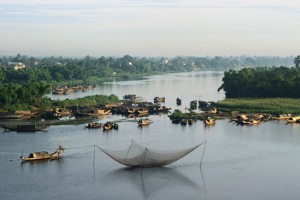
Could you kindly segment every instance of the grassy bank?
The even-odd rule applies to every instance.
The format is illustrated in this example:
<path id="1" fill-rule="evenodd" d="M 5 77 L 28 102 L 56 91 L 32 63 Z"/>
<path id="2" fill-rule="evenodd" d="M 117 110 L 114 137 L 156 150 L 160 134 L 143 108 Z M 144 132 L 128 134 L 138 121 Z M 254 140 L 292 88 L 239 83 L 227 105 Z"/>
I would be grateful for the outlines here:
<path id="1" fill-rule="evenodd" d="M 219 111 L 228 112 L 234 111 L 238 111 L 241 113 L 258 113 L 281 114 L 287 113 L 294 114 L 300 114 L 300 99 L 298 98 L 243 98 L 241 99 L 236 98 L 232 99 L 227 99 L 217 102 L 215 105 Z"/>

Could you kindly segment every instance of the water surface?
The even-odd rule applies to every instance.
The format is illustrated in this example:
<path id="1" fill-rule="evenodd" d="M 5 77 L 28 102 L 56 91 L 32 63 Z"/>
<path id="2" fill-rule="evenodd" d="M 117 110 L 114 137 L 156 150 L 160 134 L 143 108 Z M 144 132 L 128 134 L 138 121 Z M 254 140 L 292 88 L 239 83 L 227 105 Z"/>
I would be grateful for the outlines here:
<path id="1" fill-rule="evenodd" d="M 28 133 L 4 132 L 0 128 L 0 199 L 11 200 L 20 199 L 24 200 L 47 199 L 131 199 L 169 199 L 176 200 L 186 199 L 237 200 L 244 199 L 248 200 L 259 199 L 277 200 L 279 199 L 292 200 L 300 198 L 299 184 L 300 176 L 300 125 L 287 125 L 283 122 L 277 121 L 268 122 L 257 126 L 237 126 L 225 120 L 218 120 L 214 126 L 204 127 L 200 121 L 190 126 L 173 125 L 166 115 L 149 116 L 155 122 L 147 127 L 139 128 L 133 119 L 126 119 L 122 116 L 115 116 L 111 115 L 99 122 L 117 119 L 122 119 L 118 131 L 104 132 L 100 130 L 88 130 L 83 127 L 86 125 L 50 126 L 46 132 Z M 192 72 L 157 76 L 153 76 L 146 80 L 107 83 L 85 93 L 74 93 L 70 98 L 91 94 L 109 94 L 113 93 L 120 97 L 126 94 L 136 94 L 151 102 L 155 96 L 166 96 L 166 105 L 176 109 L 176 97 L 182 97 L 183 105 L 179 108 L 183 110 L 191 100 L 198 99 L 217 101 L 224 98 L 224 94 L 215 92 L 221 83 L 223 73 L 215 72 Z M 94 145 L 110 149 L 122 149 L 130 145 L 131 139 L 156 149 L 173 150 L 189 147 L 207 141 L 201 171 L 199 166 L 204 148 L 204 144 L 180 160 L 170 165 L 158 168 L 130 168 L 123 166 L 109 158 Z M 31 152 L 45 150 L 51 152 L 59 145 L 66 147 L 64 160 L 27 163 L 21 164 L 19 159 L 22 149 L 26 155 Z M 56 96 L 52 98 L 66 98 Z"/>

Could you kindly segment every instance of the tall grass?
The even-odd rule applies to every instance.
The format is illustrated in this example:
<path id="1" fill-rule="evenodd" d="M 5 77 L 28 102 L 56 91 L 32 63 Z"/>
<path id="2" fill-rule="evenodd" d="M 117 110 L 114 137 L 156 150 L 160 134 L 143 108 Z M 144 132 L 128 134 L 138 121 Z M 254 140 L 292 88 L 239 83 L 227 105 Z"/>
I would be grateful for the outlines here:
<path id="1" fill-rule="evenodd" d="M 300 114 L 300 99 L 298 98 L 240 98 L 236 98 L 232 99 L 227 99 L 220 101 L 216 103 L 216 107 L 221 111 L 239 111 L 245 113 L 260 113 L 281 114 L 287 113 L 296 114 Z"/>

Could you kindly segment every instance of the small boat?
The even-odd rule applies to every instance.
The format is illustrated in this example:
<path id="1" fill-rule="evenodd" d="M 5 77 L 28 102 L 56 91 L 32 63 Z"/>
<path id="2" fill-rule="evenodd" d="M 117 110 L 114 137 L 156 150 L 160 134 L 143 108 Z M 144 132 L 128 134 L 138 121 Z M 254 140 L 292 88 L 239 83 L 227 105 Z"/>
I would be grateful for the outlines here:
<path id="1" fill-rule="evenodd" d="M 186 119 L 182 119 L 180 123 L 182 124 L 180 125 L 185 125 L 183 126 L 187 125 L 187 120 Z"/>
<path id="2" fill-rule="evenodd" d="M 137 110 L 138 114 L 144 114 L 142 115 L 147 114 L 149 113 L 149 110 L 146 108 L 141 108 Z"/>
<path id="3" fill-rule="evenodd" d="M 204 120 L 204 125 L 214 125 L 215 124 L 215 120 L 213 119 L 207 118 L 209 119 Z"/>
<path id="4" fill-rule="evenodd" d="M 290 114 L 280 114 L 278 115 L 270 118 L 273 120 L 287 120 L 293 116 Z"/>
<path id="5" fill-rule="evenodd" d="M 154 99 L 154 103 L 163 102 L 165 102 L 165 97 L 155 97 Z"/>
<path id="6" fill-rule="evenodd" d="M 148 118 L 144 118 L 146 119 L 140 119 L 138 122 L 138 124 L 139 126 L 148 125 L 153 122 Z"/>
<path id="7" fill-rule="evenodd" d="M 95 122 L 91 123 L 88 123 L 87 127 L 86 125 L 85 128 L 94 129 L 101 128 L 101 123 Z"/>
<path id="8" fill-rule="evenodd" d="M 193 123 L 193 120 L 192 119 L 188 119 L 187 123 L 190 125 L 194 124 Z"/>
<path id="9" fill-rule="evenodd" d="M 128 114 L 134 114 L 136 111 L 136 109 L 134 108 L 128 108 L 127 111 Z"/>
<path id="10" fill-rule="evenodd" d="M 60 117 L 64 116 L 68 116 L 72 114 L 70 110 L 62 108 L 56 108 L 54 112 L 54 115 Z"/>
<path id="11" fill-rule="evenodd" d="M 30 153 L 28 157 L 21 156 L 20 158 L 22 161 L 23 162 L 29 161 L 44 160 L 54 159 L 58 159 L 62 158 L 61 152 L 64 151 L 64 148 L 60 146 L 59 146 L 57 150 L 54 152 L 50 154 L 46 151 L 45 151 Z"/>
<path id="12" fill-rule="evenodd" d="M 299 123 L 300 121 L 300 116 L 294 116 L 296 117 L 291 117 L 285 121 L 287 121 L 287 123 Z"/>
<path id="13" fill-rule="evenodd" d="M 181 99 L 177 97 L 176 102 L 176 103 L 178 106 L 181 105 Z"/>
<path id="14" fill-rule="evenodd" d="M 118 130 L 119 127 L 118 124 L 114 123 L 109 121 L 110 122 L 106 122 L 103 126 L 103 131 L 112 130 L 113 129 Z"/>
<path id="15" fill-rule="evenodd" d="M 190 102 L 190 108 L 194 110 L 195 109 L 197 108 L 197 100 L 194 100 Z"/>
<path id="16" fill-rule="evenodd" d="M 198 104 L 199 108 L 207 107 L 208 106 L 208 102 L 200 100 L 198 100 Z"/>
<path id="17" fill-rule="evenodd" d="M 112 110 L 106 108 L 104 109 L 98 109 L 94 110 L 94 114 L 101 115 L 108 115 L 111 111 Z"/>
<path id="18" fill-rule="evenodd" d="M 216 108 L 212 108 L 212 109 L 207 112 L 211 114 L 216 114 L 218 112 Z"/>
<path id="19" fill-rule="evenodd" d="M 35 126 L 37 125 L 17 125 L 17 127 L 12 127 L 4 126 L 5 131 L 10 131 L 25 132 L 29 132 L 44 131 L 45 128 L 48 128 L 46 127 L 39 128 Z"/>

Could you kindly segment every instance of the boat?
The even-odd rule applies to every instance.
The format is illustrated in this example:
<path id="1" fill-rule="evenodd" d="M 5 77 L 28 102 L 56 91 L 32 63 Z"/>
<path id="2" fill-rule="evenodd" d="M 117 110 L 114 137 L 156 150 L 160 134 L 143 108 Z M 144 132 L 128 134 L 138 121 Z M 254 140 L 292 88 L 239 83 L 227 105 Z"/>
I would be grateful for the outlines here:
<path id="1" fill-rule="evenodd" d="M 37 125 L 17 125 L 16 127 L 12 127 L 4 126 L 5 131 L 10 131 L 25 132 L 29 132 L 44 131 L 45 128 L 47 128 L 47 127 L 43 127 L 39 128 L 35 126 Z"/>
<path id="2" fill-rule="evenodd" d="M 139 108 L 141 109 L 137 109 L 138 114 L 144 114 L 142 115 L 147 114 L 149 113 L 149 110 L 146 108 Z"/>
<path id="3" fill-rule="evenodd" d="M 141 126 L 148 125 L 153 122 L 148 118 L 144 118 L 146 119 L 141 119 L 138 121 L 138 125 Z"/>
<path id="4" fill-rule="evenodd" d="M 101 128 L 101 123 L 95 122 L 91 123 L 88 123 L 87 127 L 86 125 L 85 128 L 94 129 Z"/>
<path id="5" fill-rule="evenodd" d="M 193 120 L 192 119 L 188 119 L 187 122 L 190 126 L 191 125 L 193 124 Z"/>
<path id="6" fill-rule="evenodd" d="M 54 115 L 60 117 L 64 116 L 68 116 L 72 114 L 72 113 L 69 109 L 61 108 L 56 108 L 54 112 Z"/>
<path id="7" fill-rule="evenodd" d="M 177 97 L 176 102 L 176 103 L 178 106 L 181 105 L 181 99 Z"/>
<path id="8" fill-rule="evenodd" d="M 190 108 L 194 110 L 195 109 L 197 108 L 197 100 L 194 100 L 190 102 Z"/>
<path id="9" fill-rule="evenodd" d="M 281 114 L 271 117 L 272 120 L 287 120 L 293 116 L 290 114 Z"/>
<path id="10" fill-rule="evenodd" d="M 187 125 L 187 119 L 182 119 L 180 123 L 182 124 L 180 125 L 185 125 L 183 126 Z"/>
<path id="11" fill-rule="evenodd" d="M 111 111 L 112 110 L 106 108 L 104 109 L 98 109 L 94 110 L 94 114 L 101 115 L 108 115 Z"/>
<path id="12" fill-rule="evenodd" d="M 106 122 L 103 126 L 103 131 L 106 131 L 114 129 L 117 130 L 119 128 L 118 124 L 114 123 L 109 121 L 110 122 Z"/>
<path id="13" fill-rule="evenodd" d="M 211 114 L 216 114 L 218 112 L 216 108 L 212 108 L 212 109 L 207 112 Z"/>
<path id="14" fill-rule="evenodd" d="M 154 103 L 163 102 L 165 102 L 165 97 L 155 97 L 154 99 Z"/>
<path id="15" fill-rule="evenodd" d="M 285 121 L 287 121 L 287 123 L 299 123 L 300 121 L 300 116 L 294 116 L 296 117 L 291 117 Z"/>
<path id="16" fill-rule="evenodd" d="M 23 162 L 30 161 L 45 160 L 49 160 L 49 159 L 53 160 L 62 158 L 62 154 L 61 156 L 62 151 L 64 151 L 64 148 L 61 146 L 59 146 L 57 150 L 54 152 L 50 154 L 46 151 L 45 151 L 30 153 L 28 157 L 21 156 L 20 158 L 22 161 Z"/>
<path id="17" fill-rule="evenodd" d="M 207 118 L 209 119 L 204 120 L 204 125 L 214 125 L 215 124 L 215 120 L 213 119 Z"/>
<path id="18" fill-rule="evenodd" d="M 134 114 L 136 111 L 136 109 L 134 108 L 128 108 L 127 111 L 128 114 Z"/>
<path id="19" fill-rule="evenodd" d="M 200 108 L 204 108 L 208 106 L 208 102 L 200 100 L 198 100 L 198 107 Z"/>

